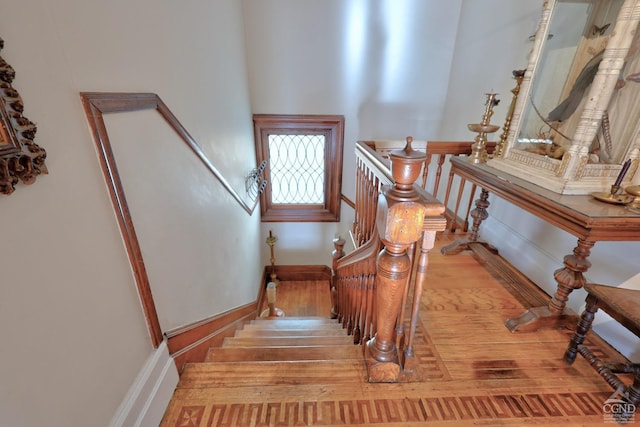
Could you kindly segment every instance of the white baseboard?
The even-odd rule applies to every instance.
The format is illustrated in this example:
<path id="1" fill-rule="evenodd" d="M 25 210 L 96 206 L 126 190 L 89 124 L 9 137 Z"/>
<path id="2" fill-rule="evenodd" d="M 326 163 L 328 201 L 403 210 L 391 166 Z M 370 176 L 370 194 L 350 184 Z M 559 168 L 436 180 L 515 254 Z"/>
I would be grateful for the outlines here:
<path id="1" fill-rule="evenodd" d="M 163 341 L 146 362 L 126 396 L 109 424 L 110 427 L 128 427 L 132 426 L 141 427 L 157 427 L 160 423 L 178 382 L 179 378 L 176 366 L 168 351 L 166 341 Z"/>

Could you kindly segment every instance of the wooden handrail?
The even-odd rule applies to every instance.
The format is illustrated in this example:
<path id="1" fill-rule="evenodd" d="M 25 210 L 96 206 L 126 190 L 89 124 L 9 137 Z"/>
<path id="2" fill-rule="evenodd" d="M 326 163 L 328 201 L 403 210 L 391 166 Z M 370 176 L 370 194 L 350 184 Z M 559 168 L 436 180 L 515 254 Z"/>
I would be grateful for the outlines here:
<path id="1" fill-rule="evenodd" d="M 461 179 L 457 184 L 458 191 L 454 207 L 449 205 L 450 193 L 455 190 L 454 180 L 460 180 L 449 173 L 447 185 L 443 185 L 442 174 L 445 165 L 452 156 L 467 156 L 471 154 L 473 141 L 429 141 L 416 149 L 425 149 L 426 156 L 422 170 L 420 186 L 430 195 L 443 202 L 446 208 L 445 215 L 448 221 L 448 230 L 454 232 L 459 228 L 465 233 L 468 229 L 469 224 L 468 219 L 473 202 L 476 188 Z M 381 141 L 366 140 L 357 142 L 356 151 L 357 155 L 363 155 L 369 158 L 367 162 L 370 167 L 379 167 L 388 168 L 388 153 L 393 150 L 402 149 L 404 145 L 403 141 Z M 487 142 L 487 152 L 492 155 L 497 147 L 497 142 Z M 354 221 L 354 231 L 359 218 L 356 212 L 356 221 Z M 463 200 L 464 193 L 468 193 L 467 197 Z M 390 179 L 388 174 L 383 175 Z"/>
<path id="2" fill-rule="evenodd" d="M 336 317 L 349 334 L 353 334 L 354 344 L 365 343 L 375 334 L 375 325 L 373 317 L 376 269 L 376 259 L 382 247 L 377 233 L 374 233 L 372 238 L 356 250 L 347 255 L 340 258 L 336 257 L 334 264 L 334 274 L 332 284 L 332 294 L 335 294 L 334 308 L 332 310 L 332 317 Z M 341 254 L 340 239 L 333 242 L 336 247 L 335 253 Z"/>
<path id="3" fill-rule="evenodd" d="M 257 198 L 251 206 L 245 201 L 216 167 L 191 135 L 164 103 L 157 94 L 147 93 L 84 92 L 80 94 L 97 144 L 99 143 L 101 150 L 109 141 L 102 119 L 103 114 L 122 112 L 129 112 L 150 109 L 155 109 L 167 122 L 221 184 L 225 189 L 250 216 L 259 202 Z"/>
<path id="4" fill-rule="evenodd" d="M 119 175 L 109 137 L 103 117 L 104 114 L 155 109 L 167 122 L 247 213 L 251 215 L 257 203 L 250 207 L 231 186 L 184 127 L 156 94 L 150 93 L 110 93 L 84 92 L 80 94 L 87 119 L 99 154 L 100 162 L 109 190 L 110 195 L 134 275 L 152 343 L 155 349 L 162 341 L 162 332 L 143 259 L 142 254 L 126 199 L 123 186 Z"/>

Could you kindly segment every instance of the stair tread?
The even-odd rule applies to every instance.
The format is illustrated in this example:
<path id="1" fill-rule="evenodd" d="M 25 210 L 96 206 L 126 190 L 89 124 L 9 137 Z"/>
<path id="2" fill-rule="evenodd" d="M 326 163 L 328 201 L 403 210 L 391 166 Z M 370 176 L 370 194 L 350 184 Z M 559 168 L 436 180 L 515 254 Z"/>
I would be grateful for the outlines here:
<path id="1" fill-rule="evenodd" d="M 240 363 L 274 361 L 308 361 L 337 360 L 342 359 L 346 360 L 351 359 L 362 360 L 362 347 L 354 345 L 346 345 L 342 346 L 332 346 L 328 348 L 325 346 L 304 346 L 292 348 L 288 347 L 224 347 L 210 348 L 204 362 L 231 362 Z"/>
<path id="2" fill-rule="evenodd" d="M 245 327 L 266 328 L 282 327 L 291 328 L 333 327 L 341 327 L 340 323 L 335 319 L 333 319 L 322 317 L 280 317 L 276 318 L 263 318 L 251 320 L 245 324 Z"/>
<path id="3" fill-rule="evenodd" d="M 347 332 L 343 329 L 325 328 L 319 329 L 241 329 L 235 332 L 235 337 L 289 337 L 312 336 L 347 336 Z"/>
<path id="4" fill-rule="evenodd" d="M 231 362 L 195 363 L 186 365 L 177 388 L 198 388 L 238 386 L 248 386 L 255 387 L 272 385 L 295 384 L 329 384 L 361 382 L 366 372 L 364 360 L 337 360 L 333 361 L 288 361 L 235 363 Z"/>
<path id="5" fill-rule="evenodd" d="M 316 345 L 324 345 L 329 346 L 353 344 L 353 337 L 346 336 L 307 336 L 285 337 L 228 337 L 224 339 L 222 347 L 263 347 L 286 346 L 290 347 Z"/>

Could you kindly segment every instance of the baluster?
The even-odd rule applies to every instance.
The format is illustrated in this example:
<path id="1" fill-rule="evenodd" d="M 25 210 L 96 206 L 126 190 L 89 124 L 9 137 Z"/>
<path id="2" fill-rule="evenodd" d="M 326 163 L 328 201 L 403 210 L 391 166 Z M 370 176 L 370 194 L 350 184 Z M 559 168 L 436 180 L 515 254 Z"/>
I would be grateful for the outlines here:
<path id="1" fill-rule="evenodd" d="M 366 276 L 364 274 L 360 274 L 356 280 L 356 287 L 355 291 L 356 295 L 354 319 L 353 344 L 359 344 L 361 339 L 361 315 L 363 308 L 363 302 L 364 304 L 363 295 L 365 294 L 364 289 L 364 285 L 366 280 Z"/>
<path id="2" fill-rule="evenodd" d="M 466 181 L 464 178 L 461 178 L 459 184 L 458 192 L 455 207 L 453 214 L 452 225 L 451 223 L 450 231 L 454 233 L 457 229 L 458 217 L 462 197 L 463 196 L 464 188 Z"/>
<path id="3" fill-rule="evenodd" d="M 414 252 L 416 248 L 414 242 L 407 250 L 407 254 L 409 257 L 410 270 L 405 282 L 402 297 L 402 301 L 398 317 L 396 321 L 396 345 L 398 348 L 402 348 L 402 343 L 405 335 L 404 330 L 405 320 L 406 306 L 409 290 L 411 275 L 411 266 L 413 266 L 413 258 Z"/>
<path id="4" fill-rule="evenodd" d="M 405 372 L 415 372 L 418 368 L 418 362 L 415 357 L 413 347 L 418 320 L 420 305 L 421 300 L 426 281 L 426 276 L 428 264 L 428 255 L 430 251 L 434 247 L 436 232 L 432 230 L 423 230 L 422 241 L 420 247 L 420 254 L 418 258 L 418 264 L 416 269 L 416 273 L 412 308 L 410 321 L 409 334 L 404 351 L 404 367 Z M 440 219 L 442 225 L 446 226 L 442 220 Z"/>
<path id="5" fill-rule="evenodd" d="M 355 241 L 359 244 L 361 236 L 362 228 L 362 218 L 363 212 L 365 205 L 363 204 L 364 188 L 365 182 L 363 168 L 363 162 L 360 160 L 357 168 L 356 183 L 356 207 L 355 212 L 354 227 L 353 232 Z"/>
<path id="6" fill-rule="evenodd" d="M 446 192 L 445 195 L 444 205 L 447 209 L 448 205 L 449 198 L 451 191 L 453 182 L 455 174 L 451 171 L 450 170 L 449 174 Z M 455 231 L 455 225 L 454 225 L 456 221 L 455 214 L 454 214 L 453 218 L 448 218 L 449 222 L 449 231 L 451 232 Z"/>
<path id="7" fill-rule="evenodd" d="M 349 283 L 348 290 L 348 311 L 347 334 L 352 335 L 354 326 L 353 321 L 354 317 L 353 312 L 354 314 L 354 295 L 355 283 L 356 279 L 353 276 L 353 271 L 349 278 L 348 283 Z"/>
<path id="8" fill-rule="evenodd" d="M 371 238 L 372 232 L 374 225 L 376 213 L 376 202 L 378 190 L 377 185 L 377 179 L 372 173 L 367 181 L 368 185 L 367 207 L 366 224 L 366 235 L 363 243 L 367 241 Z"/>
<path id="9" fill-rule="evenodd" d="M 446 159 L 446 154 L 440 154 L 439 156 L 434 185 L 434 189 L 432 195 L 436 198 L 438 197 L 438 193 L 443 167 L 443 165 Z"/>
<path id="10" fill-rule="evenodd" d="M 360 343 L 365 343 L 371 339 L 372 333 L 372 321 L 373 303 L 375 280 L 375 275 L 370 274 L 367 276 L 366 287 L 366 295 L 364 325 L 365 325 L 363 333 L 364 336 Z"/>
<path id="11" fill-rule="evenodd" d="M 342 324 L 343 328 L 347 329 L 349 322 L 349 308 L 350 304 L 349 300 L 350 280 L 351 280 L 350 276 L 346 275 L 344 279 L 343 292 L 344 297 L 343 300 L 343 307 Z"/>
<path id="12" fill-rule="evenodd" d="M 428 175 L 429 171 L 429 167 L 431 163 L 432 159 L 432 154 L 427 154 L 425 159 L 424 164 L 422 171 L 422 188 L 428 191 L 427 184 Z"/>
<path id="13" fill-rule="evenodd" d="M 466 211 L 464 220 L 463 231 L 464 233 L 468 232 L 469 226 L 469 219 L 474 197 L 477 189 L 476 183 L 472 184 Z"/>

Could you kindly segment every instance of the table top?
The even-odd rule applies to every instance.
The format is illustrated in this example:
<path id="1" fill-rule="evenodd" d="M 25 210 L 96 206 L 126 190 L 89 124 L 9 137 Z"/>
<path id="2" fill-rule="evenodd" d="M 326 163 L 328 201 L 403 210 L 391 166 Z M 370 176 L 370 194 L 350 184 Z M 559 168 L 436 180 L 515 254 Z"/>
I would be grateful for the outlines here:
<path id="1" fill-rule="evenodd" d="M 566 231 L 579 238 L 589 241 L 631 241 L 640 240 L 640 215 L 627 210 L 624 206 L 600 201 L 590 195 L 564 195 L 554 192 L 485 164 L 474 164 L 462 158 L 451 157 L 451 172 L 469 181 Z"/>

